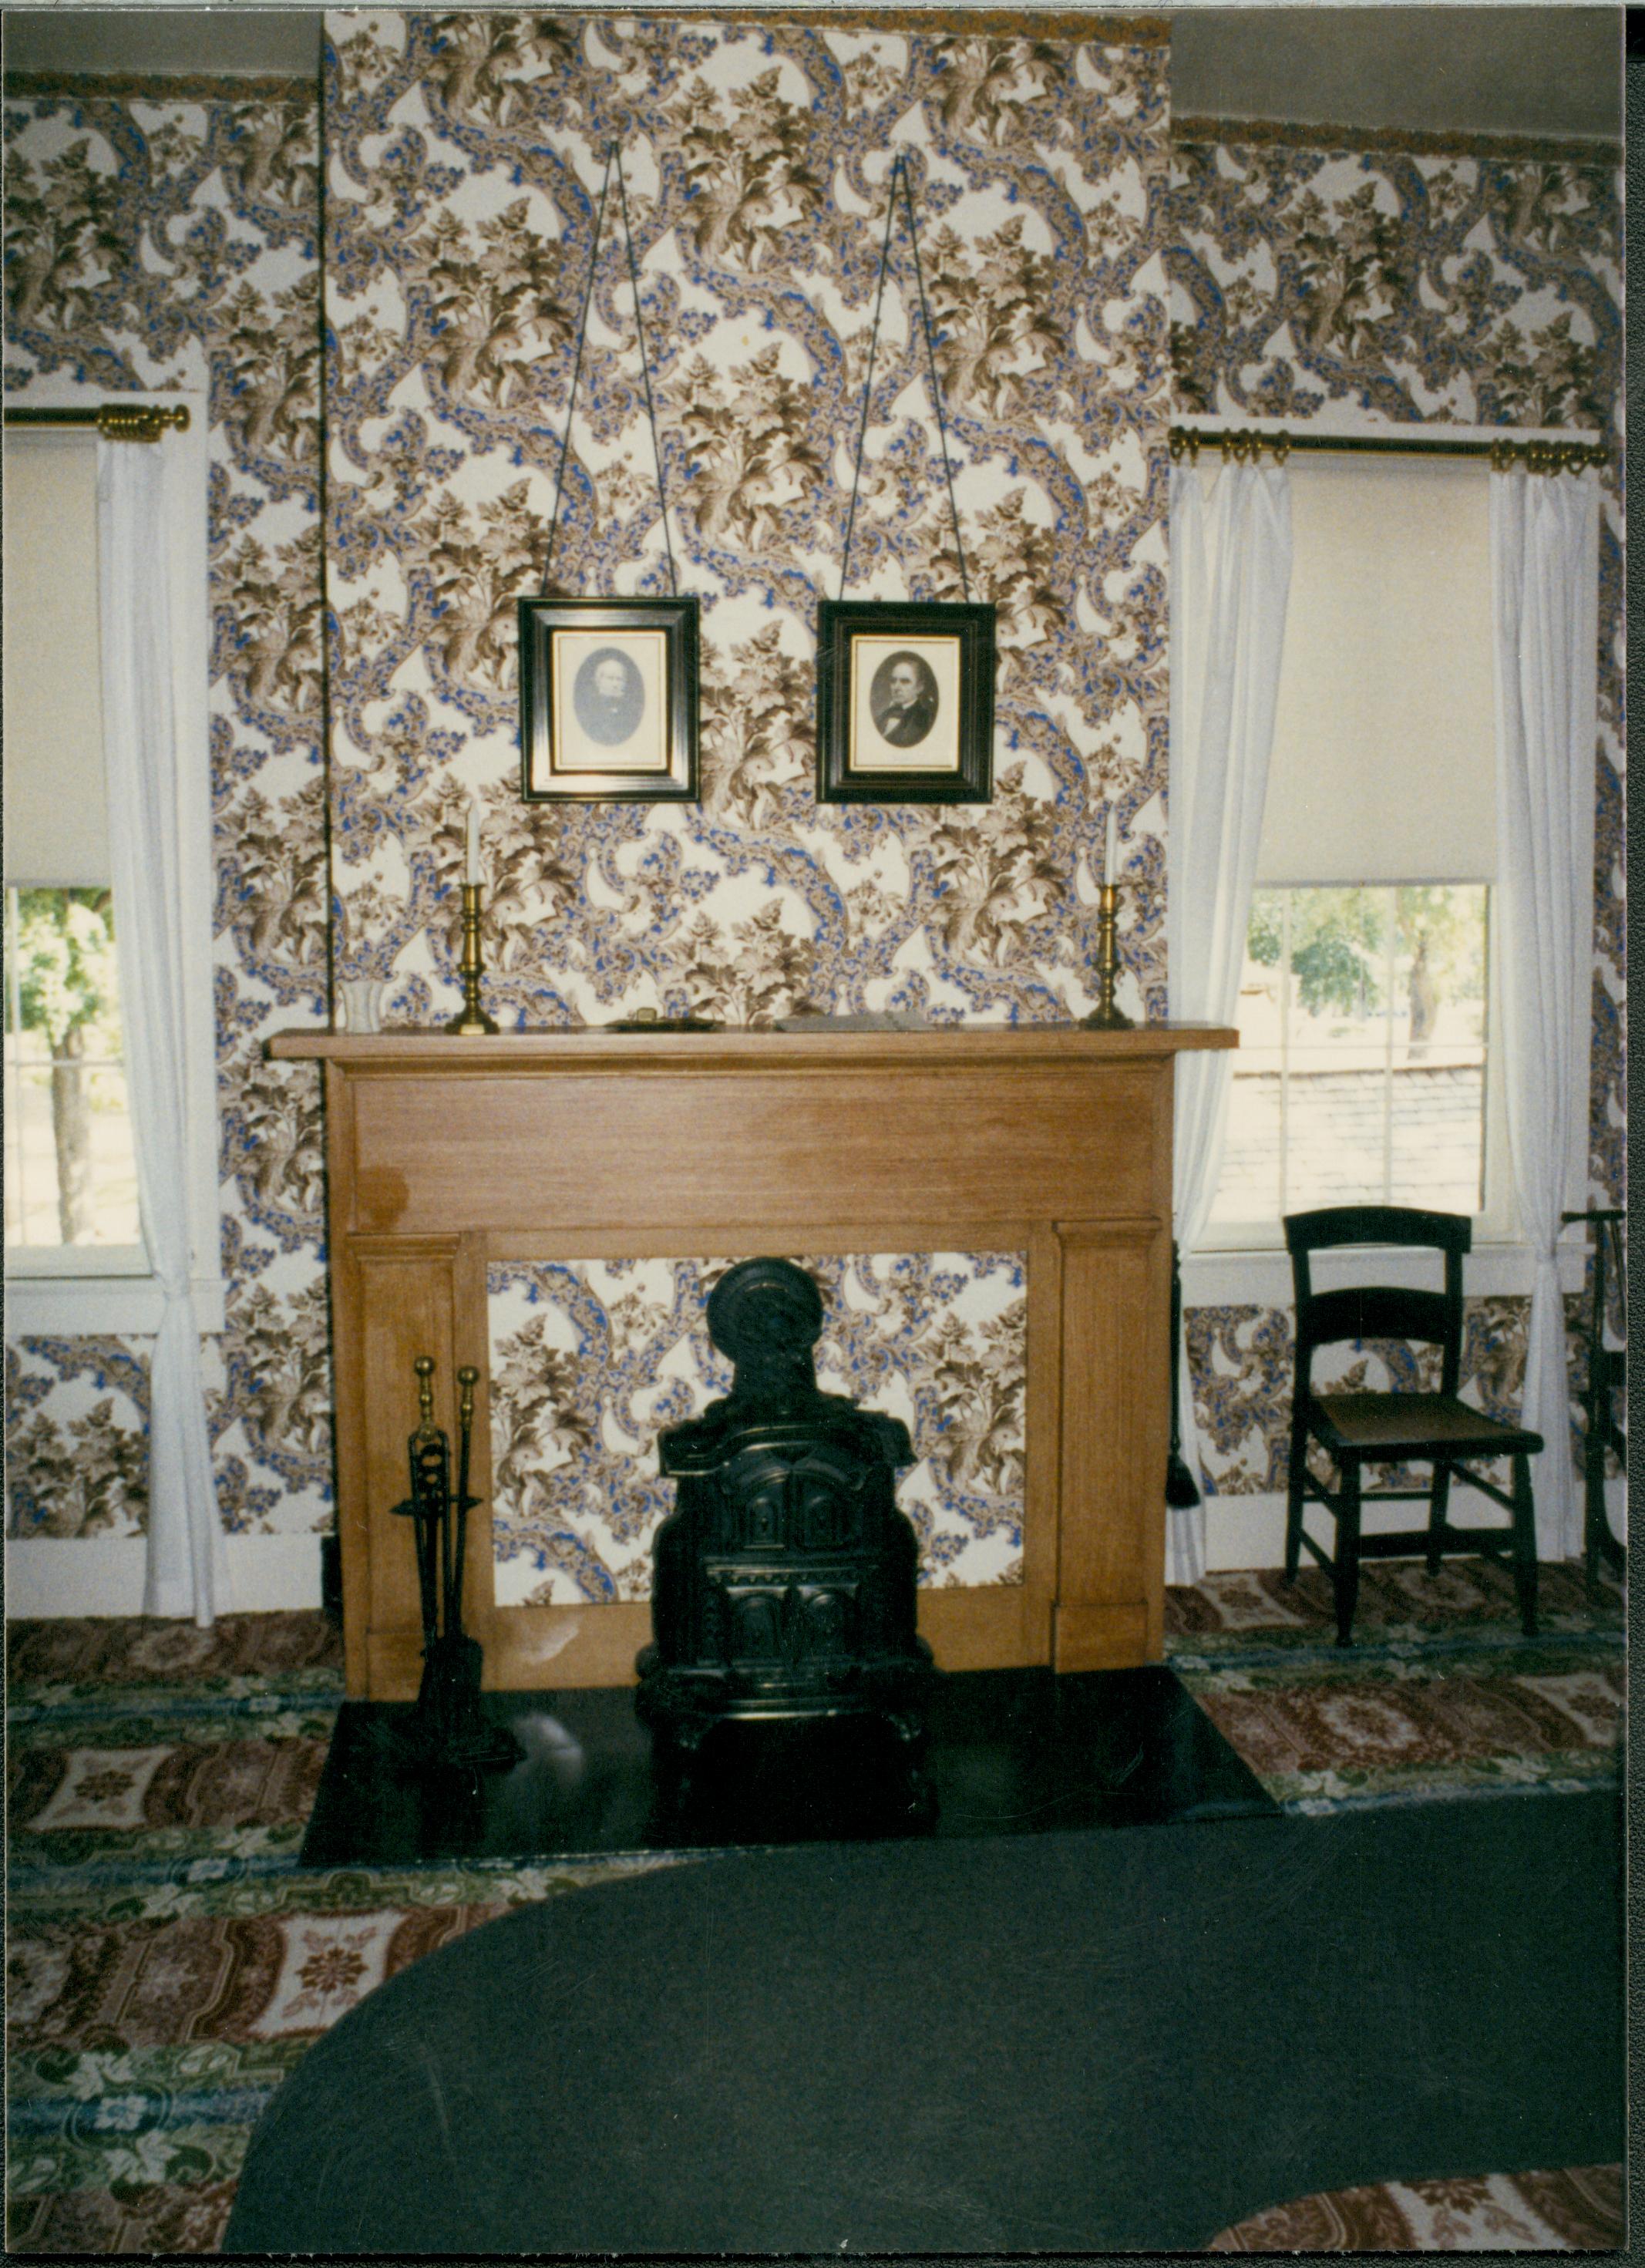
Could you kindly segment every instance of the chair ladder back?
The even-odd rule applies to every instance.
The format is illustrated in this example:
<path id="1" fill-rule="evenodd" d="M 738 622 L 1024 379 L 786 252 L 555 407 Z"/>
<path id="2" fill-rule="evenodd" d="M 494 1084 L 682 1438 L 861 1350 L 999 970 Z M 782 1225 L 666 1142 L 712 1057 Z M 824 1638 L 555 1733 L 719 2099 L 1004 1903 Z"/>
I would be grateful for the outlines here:
<path id="1" fill-rule="evenodd" d="M 1416 1246 L 1465 1254 L 1471 1247 L 1472 1222 L 1468 1216 L 1399 1206 L 1367 1204 L 1320 1208 L 1289 1215 L 1283 1220 L 1288 1248 L 1293 1253 L 1349 1246 Z"/>
<path id="2" fill-rule="evenodd" d="M 1442 1360 L 1441 1391 L 1454 1395 L 1459 1382 L 1463 1322 L 1462 1262 L 1471 1245 L 1472 1224 L 1468 1217 L 1402 1207 L 1364 1204 L 1322 1208 L 1287 1217 L 1284 1225 L 1294 1278 L 1298 1373 L 1311 1393 L 1311 1358 L 1318 1347 L 1344 1341 L 1417 1340 L 1440 1346 Z M 1443 1256 L 1443 1291 L 1382 1285 L 1313 1292 L 1311 1257 L 1317 1251 L 1367 1244 L 1437 1249 Z"/>
<path id="3" fill-rule="evenodd" d="M 1297 1322 L 1297 1359 L 1302 1375 L 1312 1377 L 1307 1366 L 1318 1347 L 1348 1341 L 1419 1341 L 1440 1346 L 1442 1359 L 1442 1392 L 1455 1393 L 1459 1373 L 1461 1308 L 1459 1296 L 1453 1300 L 1450 1292 L 1381 1285 L 1338 1289 L 1311 1295 L 1300 1305 Z"/>
<path id="4" fill-rule="evenodd" d="M 1625 1349 L 1627 1343 L 1627 1289 L 1626 1236 L 1626 1216 L 1619 1213 L 1601 1219 L 1596 1243 L 1596 1316 L 1597 1335 L 1602 1346 L 1608 1320 L 1606 1297 L 1606 1252 L 1610 1261 L 1610 1280 L 1614 1288 L 1619 1338 Z"/>

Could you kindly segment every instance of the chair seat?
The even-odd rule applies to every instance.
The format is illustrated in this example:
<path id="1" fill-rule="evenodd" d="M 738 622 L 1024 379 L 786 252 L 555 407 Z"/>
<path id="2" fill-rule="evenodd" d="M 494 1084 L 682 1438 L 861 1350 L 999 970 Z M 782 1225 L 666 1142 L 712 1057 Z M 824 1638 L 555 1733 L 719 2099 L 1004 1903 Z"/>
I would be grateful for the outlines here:
<path id="1" fill-rule="evenodd" d="M 1540 1435 L 1491 1418 L 1452 1395 L 1437 1393 L 1361 1393 L 1314 1396 L 1315 1422 L 1311 1428 L 1326 1448 L 1374 1459 L 1393 1461 L 1406 1456 L 1429 1458 L 1435 1455 L 1478 1456 L 1539 1452 L 1544 1445 Z"/>

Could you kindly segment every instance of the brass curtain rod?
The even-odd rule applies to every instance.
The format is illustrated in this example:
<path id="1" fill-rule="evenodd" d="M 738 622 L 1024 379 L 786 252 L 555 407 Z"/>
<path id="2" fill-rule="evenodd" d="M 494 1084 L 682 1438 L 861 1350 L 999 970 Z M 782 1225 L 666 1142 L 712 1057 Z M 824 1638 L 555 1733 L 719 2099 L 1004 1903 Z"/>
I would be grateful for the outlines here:
<path id="1" fill-rule="evenodd" d="M 165 431 L 186 431 L 190 425 L 190 412 L 186 405 L 163 406 L 113 401 L 84 408 L 5 407 L 3 422 L 6 428 L 95 428 L 102 438 L 155 442 Z"/>
<path id="2" fill-rule="evenodd" d="M 1425 455 L 1484 458 L 1494 471 L 1507 471 L 1520 464 L 1530 472 L 1559 472 L 1605 467 L 1610 459 L 1604 443 L 1517 438 L 1507 432 L 1489 439 L 1444 436 L 1430 431 L 1409 434 L 1338 436 L 1306 431 L 1261 432 L 1237 429 L 1200 429 L 1172 425 L 1168 431 L 1171 460 L 1197 462 L 1201 447 L 1220 449 L 1224 460 L 1255 463 L 1266 448 L 1280 464 L 1292 453 Z"/>

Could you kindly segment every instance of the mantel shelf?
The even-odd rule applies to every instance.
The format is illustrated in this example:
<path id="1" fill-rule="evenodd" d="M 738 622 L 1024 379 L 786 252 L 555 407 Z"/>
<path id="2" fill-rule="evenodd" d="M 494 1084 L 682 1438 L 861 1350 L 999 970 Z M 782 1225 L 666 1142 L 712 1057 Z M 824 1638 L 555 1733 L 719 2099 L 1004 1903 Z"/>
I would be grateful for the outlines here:
<path id="1" fill-rule="evenodd" d="M 709 1032 L 621 1032 L 596 1027 L 555 1027 L 465 1037 L 437 1029 L 393 1029 L 369 1035 L 309 1028 L 275 1033 L 265 1045 L 275 1060 L 317 1060 L 348 1064 L 356 1071 L 445 1069 L 485 1073 L 591 1069 L 605 1062 L 630 1072 L 651 1066 L 696 1071 L 821 1067 L 834 1071 L 882 1064 L 914 1068 L 1157 1059 L 1183 1051 L 1237 1048 L 1238 1035 L 1233 1028 L 1207 1024 L 1153 1022 L 1120 1031 L 1091 1031 L 1077 1025 L 945 1026 L 922 1031 L 782 1031 L 743 1027 Z"/>

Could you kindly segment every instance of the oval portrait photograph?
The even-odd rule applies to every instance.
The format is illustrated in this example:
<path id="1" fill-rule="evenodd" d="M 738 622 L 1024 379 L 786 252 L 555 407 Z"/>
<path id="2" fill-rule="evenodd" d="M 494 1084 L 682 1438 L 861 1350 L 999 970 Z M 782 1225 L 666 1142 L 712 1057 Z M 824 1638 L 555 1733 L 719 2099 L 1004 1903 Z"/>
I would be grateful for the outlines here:
<path id="1" fill-rule="evenodd" d="M 905 649 L 890 654 L 875 671 L 870 685 L 870 710 L 875 726 L 885 742 L 899 747 L 914 747 L 926 739 L 937 718 L 939 702 L 936 679 L 929 664 L 914 650 Z"/>
<path id="2" fill-rule="evenodd" d="M 599 647 L 582 660 L 573 681 L 573 706 L 577 721 L 591 740 L 606 747 L 621 747 L 633 737 L 643 718 L 645 703 L 644 687 L 639 668 L 620 646 L 609 644 Z"/>

